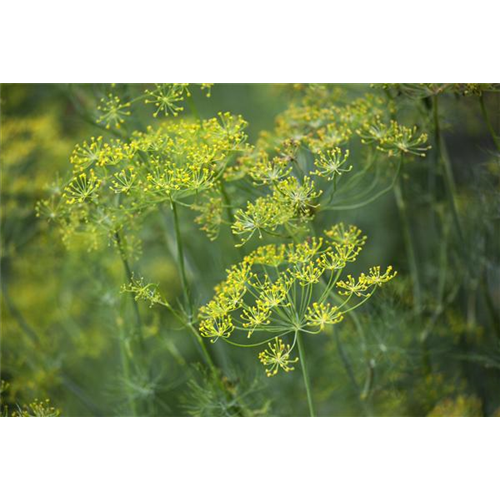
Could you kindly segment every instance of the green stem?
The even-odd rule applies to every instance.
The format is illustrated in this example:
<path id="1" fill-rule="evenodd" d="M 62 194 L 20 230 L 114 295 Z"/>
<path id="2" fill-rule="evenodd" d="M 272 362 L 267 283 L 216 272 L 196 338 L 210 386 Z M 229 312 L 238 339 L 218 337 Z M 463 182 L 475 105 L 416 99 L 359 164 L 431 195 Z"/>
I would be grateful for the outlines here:
<path id="1" fill-rule="evenodd" d="M 396 202 L 403 227 L 403 232 L 409 265 L 410 269 L 410 273 L 413 285 L 413 289 L 415 312 L 419 313 L 421 309 L 422 298 L 421 297 L 421 291 L 415 249 L 415 244 L 412 236 L 406 203 L 404 198 L 401 180 L 399 179 L 394 187 L 394 191 Z M 403 163 L 403 157 L 401 156 L 400 162 Z"/>
<path id="2" fill-rule="evenodd" d="M 456 188 L 451 165 L 446 149 L 446 147 L 442 136 L 439 122 L 439 118 L 438 95 L 433 96 L 434 118 L 434 124 L 436 140 L 436 147 L 438 150 L 438 156 L 441 160 L 447 195 L 453 218 L 460 241 L 465 252 L 465 242 L 456 204 Z"/>
<path id="3" fill-rule="evenodd" d="M 338 328 L 336 331 L 337 345 L 344 368 L 355 389 L 358 394 L 363 409 L 367 415 L 371 415 L 372 411 L 369 404 L 366 401 L 371 390 L 374 373 L 374 369 L 368 356 L 366 345 L 366 336 L 362 325 L 355 310 L 360 305 L 365 301 L 361 301 L 357 306 L 347 311 L 349 317 L 353 322 L 361 340 L 361 348 L 366 361 L 367 372 L 369 376 L 366 381 L 365 387 L 361 390 L 355 378 L 351 363 L 343 348 L 339 335 Z M 338 304 L 339 310 L 352 296 L 352 295 L 345 301 L 341 300 L 333 291 L 333 287 L 341 275 L 342 270 L 339 270 L 336 276 L 332 287 L 328 289 L 328 295 Z M 324 274 L 321 279 L 324 281 Z M 323 296 L 321 300 L 325 298 Z"/>
<path id="4" fill-rule="evenodd" d="M 123 337 L 123 331 L 120 336 L 120 354 L 122 366 L 123 376 L 125 380 L 129 380 L 130 376 L 130 366 L 129 357 L 125 345 L 125 341 Z M 131 412 L 133 416 L 137 416 L 137 407 L 136 402 L 133 397 L 129 394 L 128 401 Z"/>
<path id="5" fill-rule="evenodd" d="M 229 222 L 230 222 L 230 233 L 233 240 L 238 251 L 240 258 L 243 258 L 243 254 L 240 243 L 236 235 L 232 232 L 232 227 L 235 221 L 234 215 L 232 207 L 230 198 L 228 194 L 223 180 L 221 180 L 220 185 L 221 193 L 223 197 Z"/>
<path id="6" fill-rule="evenodd" d="M 212 358 L 203 340 L 196 329 L 191 323 L 188 326 L 189 331 L 194 335 L 196 341 L 199 345 L 203 354 L 205 360 L 210 369 L 214 374 L 218 376 L 218 371 Z"/>
<path id="7" fill-rule="evenodd" d="M 339 328 L 335 328 L 335 333 L 337 348 L 338 351 L 346 372 L 353 386 L 358 394 L 362 394 L 361 393 L 359 386 L 354 375 L 354 371 L 352 366 L 344 350 L 340 337 Z"/>
<path id="8" fill-rule="evenodd" d="M 127 283 L 131 282 L 133 276 L 130 265 L 127 258 L 120 235 L 117 230 L 115 233 L 115 238 L 119 252 L 124 268 Z M 131 294 L 131 299 L 133 306 L 134 313 L 136 321 L 136 326 L 137 336 L 139 340 L 140 347 L 144 355 L 145 351 L 145 344 L 142 329 L 142 321 L 140 313 L 138 304 L 134 297 Z"/>
<path id="9" fill-rule="evenodd" d="M 489 132 L 491 136 L 498 151 L 500 152 L 500 140 L 495 131 L 489 118 L 486 107 L 484 101 L 484 96 L 482 93 L 479 98 L 481 110 L 482 114 L 487 126 Z"/>
<path id="10" fill-rule="evenodd" d="M 224 384 L 219 370 L 216 366 L 205 344 L 205 343 L 192 323 L 193 313 L 193 308 L 185 267 L 185 261 L 183 244 L 180 229 L 179 219 L 177 209 L 177 204 L 173 201 L 171 202 L 172 207 L 175 231 L 177 243 L 177 254 L 183 290 L 188 316 L 188 320 L 185 324 L 194 336 L 196 341 L 200 347 L 204 358 L 209 368 L 213 374 L 219 386 L 229 400 L 231 395 Z M 236 406 L 237 411 L 241 412 L 239 406 Z"/>
<path id="11" fill-rule="evenodd" d="M 185 302 L 185 305 L 187 310 L 189 321 L 193 320 L 192 319 L 193 310 L 188 282 L 185 267 L 185 261 L 183 245 L 180 228 L 178 213 L 177 208 L 177 204 L 172 200 L 172 207 L 177 247 L 177 256 L 180 273 L 181 280 Z"/>
<path id="12" fill-rule="evenodd" d="M 192 96 L 191 93 L 187 93 L 186 98 L 186 100 L 191 111 L 194 117 L 199 121 L 203 129 L 203 123 L 202 121 L 196 105 Z"/>
<path id="13" fill-rule="evenodd" d="M 302 334 L 300 331 L 296 332 L 300 359 L 304 381 L 306 389 L 308 403 L 310 415 L 311 417 L 315 417 L 315 412 L 313 404 L 309 376 L 306 363 L 305 356 L 305 351 L 303 343 Z"/>

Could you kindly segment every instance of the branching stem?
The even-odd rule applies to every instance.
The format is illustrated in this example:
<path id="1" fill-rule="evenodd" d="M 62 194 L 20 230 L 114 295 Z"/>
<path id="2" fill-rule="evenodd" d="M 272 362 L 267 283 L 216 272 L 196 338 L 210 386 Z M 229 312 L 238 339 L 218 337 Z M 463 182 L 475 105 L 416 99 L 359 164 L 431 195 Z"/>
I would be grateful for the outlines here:
<path id="1" fill-rule="evenodd" d="M 306 389 L 309 411 L 311 417 L 316 417 L 313 403 L 309 375 L 306 362 L 305 356 L 305 352 L 302 335 L 304 335 L 299 330 L 296 334 L 297 341 L 299 352 L 300 361 L 305 385 Z"/>

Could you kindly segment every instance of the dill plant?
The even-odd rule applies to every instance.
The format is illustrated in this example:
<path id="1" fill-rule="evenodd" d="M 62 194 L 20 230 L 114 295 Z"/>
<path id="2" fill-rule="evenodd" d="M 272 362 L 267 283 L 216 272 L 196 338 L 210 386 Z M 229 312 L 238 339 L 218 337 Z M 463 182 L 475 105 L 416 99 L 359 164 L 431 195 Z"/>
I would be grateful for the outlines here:
<path id="1" fill-rule="evenodd" d="M 99 317 L 92 313 L 92 334 L 82 339 L 71 319 L 81 311 L 58 311 L 55 322 L 69 332 L 78 349 L 59 339 L 47 357 L 48 333 L 24 317 L 10 291 L 14 280 L 1 283 L 13 327 L 24 332 L 23 340 L 7 340 L 19 353 L 36 346 L 41 359 L 14 382 L 9 401 L 31 401 L 42 395 L 22 391 L 30 383 L 44 391 L 57 387 L 69 391 L 93 414 L 101 411 L 68 370 L 70 360 L 88 356 L 102 357 L 117 339 L 122 374 L 99 392 L 119 391 L 118 414 L 153 415 L 185 411 L 193 415 L 259 415 L 271 413 L 273 404 L 284 414 L 298 411 L 288 390 L 302 375 L 310 414 L 336 412 L 341 397 L 363 414 L 444 414 L 494 413 L 496 400 L 489 401 L 469 366 L 480 366 L 483 371 L 497 362 L 495 346 L 500 326 L 495 294 L 495 187 L 498 183 L 498 137 L 491 105 L 498 87 L 492 84 L 388 84 L 362 88 L 302 84 L 275 87 L 287 99 L 272 128 L 251 141 L 247 135 L 248 123 L 237 113 L 200 113 L 192 96 L 211 95 L 212 85 L 159 84 L 143 86 L 115 85 L 93 88 L 67 86 L 67 98 L 86 127 L 86 140 L 80 141 L 70 156 L 71 169 L 41 176 L 31 200 L 49 194 L 36 204 L 40 233 L 34 239 L 42 246 L 54 227 L 68 252 L 58 247 L 58 255 L 74 261 L 64 278 L 78 286 L 78 260 L 92 259 L 93 289 L 81 293 L 97 301 L 113 332 L 108 339 L 99 329 Z M 470 172 L 479 196 L 457 179 L 457 159 L 449 145 L 451 124 L 446 117 L 457 101 L 467 109 L 474 107 L 492 146 L 481 182 Z M 2 269 L 16 269 L 16 251 L 24 244 L 14 226 L 32 228 L 33 222 L 19 215 L 20 204 L 9 205 L 13 246 L 2 236 Z M 267 380 L 245 386 L 236 366 L 252 359 L 251 351 Z M 206 234 L 202 250 L 219 257 L 213 269 L 195 270 L 202 251 L 193 244 L 195 224 Z M 357 226 L 368 231 L 371 245 L 400 236 L 405 256 L 395 253 L 390 241 L 374 256 L 362 251 L 366 238 Z M 158 261 L 148 263 L 151 242 L 161 249 L 161 262 L 176 261 L 170 279 L 160 275 Z M 1 153 L 12 172 L 20 165 L 30 165 L 21 145 Z M 194 340 L 197 358 L 187 355 L 181 337 L 171 335 L 177 328 Z M 44 135 L 50 126 L 10 121 L 7 127 L 27 127 Z M 174 383 L 165 357 L 173 360 L 181 376 Z M 273 401 L 252 400 L 254 392 L 272 393 L 276 390 Z M 399 224 L 383 222 L 393 202 Z M 165 395 L 187 386 L 191 397 L 174 398 Z M 28 413 L 58 413 L 35 405 Z M 378 262 L 394 262 L 398 275 L 388 266 L 373 266 Z M 227 266 L 226 277 L 212 292 L 210 280 L 220 281 Z M 57 350 L 64 353 L 63 370 L 58 363 Z M 44 143 L 56 144 L 60 131 Z M 7 367 L 15 372 L 15 355 Z M 481 393 L 481 411 L 475 393 Z"/>

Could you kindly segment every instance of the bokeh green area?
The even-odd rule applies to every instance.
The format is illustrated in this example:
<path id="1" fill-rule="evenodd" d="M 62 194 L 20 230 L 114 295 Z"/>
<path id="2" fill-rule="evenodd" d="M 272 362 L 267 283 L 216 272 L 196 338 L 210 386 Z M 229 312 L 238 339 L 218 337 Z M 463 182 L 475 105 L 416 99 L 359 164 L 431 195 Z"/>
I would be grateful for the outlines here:
<path id="1" fill-rule="evenodd" d="M 341 221 L 359 226 L 368 237 L 368 243 L 352 270 L 361 271 L 374 263 L 394 266 L 399 275 L 359 312 L 358 319 L 366 336 L 360 337 L 358 325 L 348 319 L 338 326 L 338 336 L 330 331 L 306 340 L 311 379 L 318 412 L 322 416 L 401 415 L 408 416 L 437 415 L 492 416 L 500 407 L 500 250 L 499 154 L 484 121 L 477 97 L 446 95 L 441 98 L 442 129 L 456 185 L 456 200 L 467 253 L 450 220 L 446 246 L 432 222 L 436 214 L 446 214 L 447 192 L 443 179 L 437 175 L 438 204 L 429 202 L 429 173 L 437 163 L 429 103 L 424 99 L 417 108 L 412 100 L 402 101 L 397 119 L 421 124 L 433 146 L 425 159 L 409 163 L 403 174 L 425 305 L 419 315 L 414 313 L 404 231 L 392 191 L 361 209 L 321 212 L 315 221 L 320 229 Z M 138 414 L 159 416 L 188 415 L 232 415 L 209 374 L 201 366 L 199 348 L 167 311 L 138 302 L 149 349 L 147 381 L 123 378 L 120 338 L 125 337 L 135 316 L 129 295 L 122 294 L 123 264 L 111 244 L 91 250 L 85 238 L 66 247 L 56 226 L 36 216 L 35 205 L 55 188 L 55 179 L 67 180 L 71 174 L 69 159 L 75 145 L 91 137 L 109 133 L 97 127 L 93 112 L 109 85 L 20 85 L 1 86 L 1 314 L 0 375 L 5 384 L 1 402 L 7 414 L 36 400 L 47 400 L 65 416 L 129 415 L 128 395 L 131 391 L 144 397 Z M 267 379 L 253 349 L 236 349 L 220 341 L 214 344 L 204 341 L 224 373 L 225 382 L 246 415 L 265 416 L 307 415 L 307 403 L 300 369 Z M 290 105 L 293 95 L 288 86 L 265 84 L 215 84 L 208 99 L 198 88 L 191 91 L 196 111 L 203 119 L 215 116 L 220 110 L 242 115 L 248 123 L 249 142 L 254 143 L 263 131 L 272 130 L 277 116 Z M 180 213 L 187 263 L 187 274 L 197 306 L 207 302 L 227 268 L 241 258 L 226 226 L 214 243 L 195 224 L 189 208 Z M 163 296 L 172 304 L 182 300 L 181 282 L 175 259 L 175 237 L 169 214 L 151 213 L 140 229 L 141 246 L 133 263 L 134 272 L 159 284 Z M 495 128 L 500 120 L 500 94 L 490 93 L 483 98 Z M 384 91 L 367 85 L 342 86 L 345 100 Z M 447 269 L 443 286 L 449 299 L 442 310 L 435 310 L 436 283 L 444 265 Z M 156 123 L 146 106 L 133 117 L 139 124 Z M 244 250 L 254 248 L 263 241 L 251 241 Z M 194 110 L 186 105 L 186 116 Z"/>

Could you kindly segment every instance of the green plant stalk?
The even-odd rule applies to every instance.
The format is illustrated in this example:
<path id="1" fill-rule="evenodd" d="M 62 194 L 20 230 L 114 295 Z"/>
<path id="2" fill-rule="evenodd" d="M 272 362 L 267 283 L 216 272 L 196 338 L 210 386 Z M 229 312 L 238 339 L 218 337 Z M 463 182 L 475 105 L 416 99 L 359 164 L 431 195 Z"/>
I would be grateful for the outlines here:
<path id="1" fill-rule="evenodd" d="M 218 370 L 203 340 L 194 326 L 190 323 L 187 325 L 189 330 L 194 336 L 196 341 L 200 347 L 204 358 L 211 371 L 220 378 Z"/>
<path id="2" fill-rule="evenodd" d="M 130 364 L 128 355 L 125 347 L 125 343 L 121 334 L 119 344 L 120 350 L 120 354 L 122 365 L 123 375 L 126 380 L 128 380 L 130 376 Z M 128 401 L 132 415 L 137 417 L 137 406 L 135 401 L 133 397 L 129 396 Z"/>
<path id="3" fill-rule="evenodd" d="M 354 371 L 352 365 L 345 352 L 340 338 L 339 328 L 336 328 L 335 334 L 337 349 L 346 372 L 353 386 L 358 394 L 362 393 L 354 375 Z"/>
<path id="4" fill-rule="evenodd" d="M 185 260 L 183 244 L 180 228 L 180 226 L 176 202 L 172 201 L 171 205 L 173 214 L 174 225 L 176 237 L 177 251 L 177 258 L 180 271 L 180 275 L 185 303 L 186 309 L 188 314 L 189 322 L 192 322 L 193 311 L 193 307 L 191 299 L 190 291 L 185 268 Z"/>
<path id="5" fill-rule="evenodd" d="M 232 238 L 239 254 L 240 258 L 243 258 L 243 252 L 239 241 L 237 237 L 233 232 L 231 228 L 235 221 L 234 215 L 232 207 L 230 198 L 227 191 L 223 179 L 220 182 L 220 187 L 223 198 L 226 205 L 226 210 L 229 222 L 230 222 L 230 226 L 229 230 Z"/>
<path id="6" fill-rule="evenodd" d="M 139 344 L 143 361 L 146 353 L 145 342 L 142 330 L 142 319 L 140 314 L 139 305 L 132 295 L 131 300 L 133 307 L 136 323 L 136 335 L 139 341 Z M 131 360 L 126 348 L 125 341 L 122 334 L 120 337 L 120 353 L 122 364 L 123 375 L 126 380 L 130 379 Z M 124 269 L 126 279 L 129 284 L 132 279 L 132 271 L 124 250 L 120 234 L 117 230 L 115 233 L 115 238 Z M 129 397 L 128 400 L 130 407 L 133 416 L 137 416 L 138 412 L 137 404 L 133 397 Z"/>
<path id="7" fill-rule="evenodd" d="M 143 355 L 144 355 L 146 351 L 144 338 L 142 328 L 142 319 L 140 313 L 138 304 L 132 295 L 131 297 L 136 323 L 136 329 L 140 347 Z M 127 283 L 130 283 L 133 277 L 130 265 L 126 256 L 125 253 L 120 235 L 117 230 L 115 233 L 115 240 L 116 240 L 119 252 L 124 268 Z"/>
<path id="8" fill-rule="evenodd" d="M 354 388 L 358 394 L 363 408 L 367 415 L 371 415 L 372 411 L 366 403 L 371 387 L 371 381 L 367 380 L 365 388 L 361 390 L 355 378 L 351 363 L 346 353 L 342 348 L 341 342 L 337 332 L 337 347 L 340 345 L 339 352 L 344 368 Z M 361 338 L 363 353 L 366 359 L 367 371 L 373 379 L 374 370 L 367 356 L 366 349 L 366 337 L 361 323 L 357 315 L 356 311 L 353 309 L 349 311 L 349 316 L 352 320 Z M 328 294 L 338 304 L 342 304 L 342 300 L 334 293 L 333 289 L 342 273 L 342 268 L 335 275 L 333 281 L 326 282 L 324 273 L 320 279 L 327 285 L 320 301 L 322 301 Z M 310 223 L 311 231 L 315 234 L 314 224 Z"/>
<path id="9" fill-rule="evenodd" d="M 500 140 L 493 127 L 488 114 L 484 101 L 484 95 L 481 93 L 479 100 L 482 114 L 490 134 L 498 151 L 500 152 Z"/>
<path id="10" fill-rule="evenodd" d="M 189 289 L 189 286 L 185 269 L 184 250 L 181 233 L 177 208 L 177 204 L 172 201 L 172 207 L 177 246 L 177 254 L 184 297 L 188 314 L 188 321 L 183 323 L 193 335 L 202 352 L 205 361 L 215 377 L 220 387 L 229 398 L 230 396 L 222 380 L 220 372 L 216 366 L 211 355 L 201 337 L 192 322 L 193 318 L 193 306 Z"/>
<path id="11" fill-rule="evenodd" d="M 199 113 L 196 105 L 192 96 L 190 92 L 189 91 L 186 95 L 186 100 L 191 111 L 194 117 L 199 121 L 203 129 L 203 123 L 201 117 Z"/>
<path id="12" fill-rule="evenodd" d="M 305 351 L 303 343 L 302 332 L 299 331 L 296 333 L 297 337 L 297 342 L 299 351 L 299 355 L 300 359 L 304 382 L 306 390 L 310 416 L 315 418 L 315 412 L 313 404 L 312 395 L 306 361 L 305 358 Z"/>
<path id="13" fill-rule="evenodd" d="M 482 275 L 481 286 L 487 308 L 490 315 L 491 322 L 494 330 L 498 338 L 500 339 L 500 315 L 492 299 L 489 291 L 488 282 L 488 276 L 486 266 Z"/>
<path id="14" fill-rule="evenodd" d="M 418 313 L 421 311 L 422 303 L 422 297 L 416 257 L 415 246 L 411 231 L 407 209 L 407 206 L 404 198 L 401 179 L 394 185 L 394 191 L 396 202 L 400 216 L 401 222 L 403 226 L 403 232 L 412 282 L 413 286 L 414 304 L 415 312 Z M 402 155 L 400 161 L 402 165 L 403 160 Z"/>
<path id="15" fill-rule="evenodd" d="M 439 111 L 438 96 L 434 94 L 433 99 L 434 123 L 436 142 L 436 147 L 438 150 L 438 156 L 441 160 L 440 162 L 442 166 L 448 200 L 456 229 L 458 235 L 463 249 L 465 249 L 465 242 L 456 204 L 456 187 L 450 161 L 447 153 L 446 148 L 441 132 L 439 120 Z"/>

